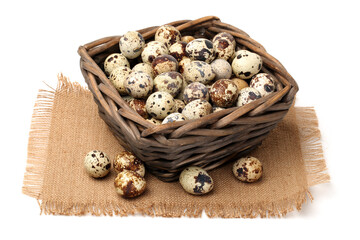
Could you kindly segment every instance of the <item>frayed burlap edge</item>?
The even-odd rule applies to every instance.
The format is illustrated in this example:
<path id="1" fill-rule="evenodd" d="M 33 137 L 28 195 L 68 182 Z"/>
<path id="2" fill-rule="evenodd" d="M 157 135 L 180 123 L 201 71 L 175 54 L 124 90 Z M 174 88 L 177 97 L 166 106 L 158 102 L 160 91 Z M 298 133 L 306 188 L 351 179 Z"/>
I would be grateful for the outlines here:
<path id="1" fill-rule="evenodd" d="M 55 99 L 55 93 L 62 92 L 73 92 L 81 94 L 85 93 L 88 94 L 88 90 L 77 83 L 73 83 L 61 74 L 57 76 L 59 80 L 56 90 L 40 90 L 38 96 L 34 109 L 29 137 L 28 156 L 26 171 L 24 176 L 23 189 L 23 193 L 29 196 L 37 199 L 40 207 L 40 214 L 69 215 L 79 216 L 89 214 L 97 216 L 103 215 L 108 216 L 125 216 L 137 214 L 150 216 L 175 217 L 201 217 L 203 212 L 210 218 L 230 218 L 281 217 L 294 210 L 301 210 L 301 207 L 308 199 L 313 200 L 312 196 L 308 188 L 305 188 L 301 191 L 295 194 L 273 202 L 258 202 L 241 206 L 233 204 L 224 206 L 220 203 L 207 205 L 197 204 L 188 205 L 190 204 L 179 205 L 164 203 L 151 203 L 146 206 L 139 206 L 135 204 L 130 207 L 126 207 L 116 202 L 108 202 L 103 204 L 88 202 L 90 203 L 68 203 L 56 201 L 43 201 L 41 197 L 42 185 L 46 160 L 48 142 L 51 126 L 51 119 L 53 103 Z M 313 108 L 301 107 L 303 108 L 296 108 L 297 121 L 299 129 L 301 146 L 307 175 L 308 185 L 311 186 L 322 183 L 328 182 L 330 178 L 326 171 L 326 164 L 323 155 L 318 126 L 318 122 Z"/>

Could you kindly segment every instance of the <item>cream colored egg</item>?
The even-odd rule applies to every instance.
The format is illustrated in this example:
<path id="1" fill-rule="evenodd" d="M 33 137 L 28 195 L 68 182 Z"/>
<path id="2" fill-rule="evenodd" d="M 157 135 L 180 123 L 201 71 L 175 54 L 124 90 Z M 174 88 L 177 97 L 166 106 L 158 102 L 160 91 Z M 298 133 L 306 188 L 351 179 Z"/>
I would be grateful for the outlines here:
<path id="1" fill-rule="evenodd" d="M 240 50 L 236 52 L 236 55 L 232 62 L 232 69 L 234 73 L 238 78 L 245 79 L 249 79 L 260 71 L 262 67 L 262 61 L 261 57 L 257 54 L 246 50 Z"/>
<path id="2" fill-rule="evenodd" d="M 154 82 L 154 91 L 162 91 L 170 93 L 174 98 L 178 93 L 179 93 L 184 81 L 183 77 L 180 73 L 173 71 L 169 72 L 166 72 L 159 75 L 155 77 Z"/>
<path id="3" fill-rule="evenodd" d="M 226 108 L 215 106 L 213 106 L 213 113 L 221 111 L 225 109 Z"/>
<path id="4" fill-rule="evenodd" d="M 164 43 L 157 41 L 153 41 L 149 42 L 145 45 L 143 50 L 141 54 L 141 56 L 143 63 L 151 64 L 152 62 L 157 56 L 165 54 L 169 54 L 169 53 L 168 49 Z"/>
<path id="5" fill-rule="evenodd" d="M 232 170 L 235 177 L 241 181 L 245 182 L 249 182 L 249 183 L 257 181 L 262 176 L 263 170 L 262 164 L 257 158 L 253 157 L 243 157 L 245 158 L 241 158 L 234 163 Z"/>
<path id="6" fill-rule="evenodd" d="M 196 39 L 192 36 L 183 36 L 181 39 L 181 41 L 188 43 Z"/>
<path id="7" fill-rule="evenodd" d="M 191 62 L 191 59 L 187 57 L 183 57 L 181 61 L 180 60 L 178 69 L 181 74 L 183 74 L 185 67 L 185 66 Z"/>
<path id="8" fill-rule="evenodd" d="M 130 198 L 138 196 L 144 192 L 146 187 L 146 183 L 145 179 L 135 172 L 129 170 L 123 169 L 117 176 L 114 181 L 114 184 L 116 192 L 121 196 L 125 197 Z"/>
<path id="9" fill-rule="evenodd" d="M 186 58 L 186 47 L 187 43 L 185 42 L 180 41 L 175 43 L 169 48 L 169 52 L 179 63 L 185 56 Z"/>
<path id="10" fill-rule="evenodd" d="M 183 114 L 176 112 L 174 113 L 172 113 L 165 118 L 162 122 L 162 124 L 170 123 L 172 122 L 185 121 L 186 119 L 186 118 Z"/>
<path id="11" fill-rule="evenodd" d="M 152 68 L 151 64 L 143 63 L 139 63 L 135 65 L 132 69 L 132 71 L 141 71 L 146 73 L 150 75 L 151 79 L 152 78 L 156 77 L 154 76 L 154 72 Z"/>
<path id="12" fill-rule="evenodd" d="M 209 92 L 207 88 L 204 84 L 198 82 L 194 82 L 190 84 L 185 88 L 183 97 L 185 105 L 186 104 L 187 104 L 194 100 L 199 99 L 209 101 Z"/>
<path id="13" fill-rule="evenodd" d="M 255 75 L 250 82 L 250 87 L 257 89 L 260 93 L 262 97 L 266 96 L 270 94 L 275 91 L 275 81 L 271 75 L 266 73 L 260 73 L 256 75 Z"/>
<path id="14" fill-rule="evenodd" d="M 186 78 L 184 78 L 182 86 L 178 95 L 177 96 L 178 99 L 183 100 L 184 91 L 188 84 L 186 80 L 184 79 Z"/>
<path id="15" fill-rule="evenodd" d="M 260 98 L 261 98 L 261 95 L 259 91 L 253 88 L 249 87 L 248 87 L 240 90 L 237 102 L 237 107 L 242 106 L 247 104 Z"/>
<path id="16" fill-rule="evenodd" d="M 185 104 L 182 100 L 178 99 L 174 99 L 175 103 L 175 112 L 183 113 L 182 112 L 185 107 Z"/>
<path id="17" fill-rule="evenodd" d="M 114 169 L 119 172 L 123 170 L 124 169 L 133 171 L 139 174 L 140 176 L 144 177 L 145 175 L 145 167 L 141 160 L 140 160 L 132 153 L 128 151 L 125 150 L 116 156 L 113 162 Z"/>
<path id="18" fill-rule="evenodd" d="M 162 73 L 174 71 L 177 71 L 178 67 L 178 63 L 176 59 L 173 56 L 169 55 L 158 55 L 152 62 L 152 67 L 155 75 L 158 75 Z"/>
<path id="19" fill-rule="evenodd" d="M 155 41 L 158 41 L 163 43 L 168 47 L 181 40 L 181 35 L 179 31 L 173 26 L 169 25 L 164 25 L 160 27 L 159 27 L 156 32 L 155 35 Z"/>
<path id="20" fill-rule="evenodd" d="M 146 110 L 146 100 L 144 99 L 137 99 L 133 98 L 135 99 L 131 99 L 128 103 L 129 106 L 133 109 L 142 117 L 146 119 L 148 118 L 148 114 Z"/>
<path id="21" fill-rule="evenodd" d="M 112 74 L 111 73 L 115 68 L 123 66 L 130 67 L 129 61 L 127 59 L 123 54 L 119 53 L 113 53 L 106 58 L 104 62 L 104 69 L 106 74 L 108 75 Z"/>
<path id="22" fill-rule="evenodd" d="M 175 112 L 175 102 L 173 97 L 169 93 L 165 92 L 155 92 L 149 96 L 146 102 L 146 108 L 148 113 L 154 118 L 161 120 L 168 116 L 170 114 L 174 112 Z"/>
<path id="23" fill-rule="evenodd" d="M 205 84 L 205 85 L 210 83 L 215 77 L 215 72 L 212 70 L 211 65 L 205 62 L 201 61 L 192 61 L 186 65 L 184 69 L 183 75 L 185 79 L 188 83 L 197 82 L 199 82 Z"/>
<path id="24" fill-rule="evenodd" d="M 213 179 L 211 177 L 205 170 L 199 167 L 193 166 L 192 166 L 185 168 L 181 173 L 179 179 L 181 185 L 185 191 L 191 194 L 196 195 L 200 195 L 205 194 L 209 192 L 213 189 L 214 185 Z"/>
<path id="25" fill-rule="evenodd" d="M 236 84 L 239 91 L 244 88 L 249 87 L 249 85 L 245 80 L 238 78 L 232 78 L 231 80 Z"/>
<path id="26" fill-rule="evenodd" d="M 192 60 L 204 61 L 208 63 L 212 62 L 214 59 L 213 43 L 209 40 L 204 38 L 200 38 L 194 40 L 187 44 L 186 49 L 186 53 L 188 57 Z"/>
<path id="27" fill-rule="evenodd" d="M 162 123 L 163 122 L 159 120 L 154 118 L 150 118 L 145 120 L 155 125 L 161 125 Z"/>
<path id="28" fill-rule="evenodd" d="M 125 88 L 124 83 L 128 75 L 130 74 L 131 70 L 129 67 L 123 66 L 122 66 L 115 68 L 111 73 L 109 79 L 111 82 L 121 95 L 126 95 L 128 94 Z"/>
<path id="29" fill-rule="evenodd" d="M 231 58 L 231 57 L 234 53 L 235 52 L 236 42 L 234 38 L 231 34 L 224 32 L 217 34 L 213 39 L 214 50 L 214 54 L 216 58 L 221 59 L 227 60 Z"/>
<path id="30" fill-rule="evenodd" d="M 145 41 L 141 34 L 138 32 L 134 31 L 130 31 L 126 33 L 120 38 L 119 45 L 119 47 L 122 54 L 129 59 L 133 59 L 139 56 L 140 56 L 141 53 L 145 45 Z"/>
<path id="31" fill-rule="evenodd" d="M 143 72 L 136 72 L 132 71 L 127 77 L 124 84 L 127 93 L 135 98 L 145 98 L 152 92 L 153 86 L 153 80 L 147 73 Z"/>
<path id="32" fill-rule="evenodd" d="M 222 59 L 216 59 L 210 64 L 215 74 L 215 80 L 224 79 L 230 79 L 232 74 L 232 68 L 231 66 L 226 60 Z"/>
<path id="33" fill-rule="evenodd" d="M 205 116 L 210 114 L 212 111 L 212 107 L 210 103 L 208 101 L 200 99 L 196 99 L 198 100 L 194 100 L 187 104 L 183 110 L 182 113 L 187 119 L 197 119 Z"/>
<path id="34" fill-rule="evenodd" d="M 110 160 L 106 154 L 104 152 L 96 150 L 95 150 L 88 152 L 85 157 L 84 162 L 84 166 L 87 173 L 91 176 L 95 178 L 100 178 L 105 176 L 110 172 L 111 164 Z"/>

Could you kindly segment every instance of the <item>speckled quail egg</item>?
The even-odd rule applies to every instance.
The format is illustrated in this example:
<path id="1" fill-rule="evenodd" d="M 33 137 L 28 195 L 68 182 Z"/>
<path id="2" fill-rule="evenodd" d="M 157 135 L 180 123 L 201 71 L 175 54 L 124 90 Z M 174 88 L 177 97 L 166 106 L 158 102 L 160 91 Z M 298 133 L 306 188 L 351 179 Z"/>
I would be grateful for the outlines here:
<path id="1" fill-rule="evenodd" d="M 189 193 L 195 195 L 200 195 L 205 194 L 209 192 L 213 189 L 214 184 L 213 180 L 209 174 L 203 169 L 199 167 L 193 166 L 192 166 L 185 168 L 181 173 L 179 179 L 179 181 L 184 190 Z"/>
<path id="2" fill-rule="evenodd" d="M 186 87 L 184 91 L 184 95 L 183 97 L 185 104 L 187 104 L 192 101 L 198 99 L 209 101 L 209 93 L 207 88 L 204 84 L 197 82 L 193 82 Z"/>
<path id="3" fill-rule="evenodd" d="M 188 84 L 186 80 L 184 79 L 182 86 L 178 95 L 177 96 L 178 99 L 183 100 L 184 91 Z"/>
<path id="4" fill-rule="evenodd" d="M 132 99 L 133 101 L 134 97 L 128 95 L 126 96 L 122 96 L 122 99 L 127 103 L 129 103 Z"/>
<path id="5" fill-rule="evenodd" d="M 179 63 L 185 56 L 186 58 L 186 47 L 187 43 L 185 42 L 180 41 L 175 43 L 169 48 L 169 52 Z"/>
<path id="6" fill-rule="evenodd" d="M 184 69 L 183 75 L 185 79 L 188 83 L 197 82 L 199 82 L 205 84 L 205 85 L 211 82 L 215 77 L 215 72 L 212 70 L 211 65 L 205 62 L 201 61 L 192 61 L 186 65 Z"/>
<path id="7" fill-rule="evenodd" d="M 181 41 L 188 43 L 196 39 L 192 36 L 183 36 L 181 39 Z"/>
<path id="8" fill-rule="evenodd" d="M 179 65 L 178 69 L 181 74 L 183 74 L 185 67 L 185 66 L 191 62 L 191 59 L 187 57 L 185 57 L 179 62 L 178 66 Z"/>
<path id="9" fill-rule="evenodd" d="M 174 112 L 175 112 L 175 102 L 173 97 L 169 94 L 170 93 L 158 91 L 160 92 L 155 92 L 151 94 L 148 98 L 146 102 L 146 108 L 148 113 L 153 117 L 160 120 L 164 119 L 165 117 Z"/>
<path id="10" fill-rule="evenodd" d="M 217 34 L 213 39 L 214 50 L 214 54 L 216 58 L 221 59 L 228 60 L 234 54 L 236 45 L 236 42 L 234 38 L 231 34 L 224 32 Z"/>
<path id="11" fill-rule="evenodd" d="M 213 106 L 213 113 L 221 111 L 225 109 L 226 108 L 215 106 Z"/>
<path id="12" fill-rule="evenodd" d="M 210 114 L 212 111 L 212 107 L 210 103 L 208 101 L 200 99 L 198 99 L 193 101 L 192 101 L 186 105 L 182 112 L 183 115 L 188 119 L 197 119 Z"/>
<path id="13" fill-rule="evenodd" d="M 133 109 L 142 117 L 146 119 L 148 118 L 148 114 L 146 110 L 146 100 L 142 99 L 131 99 L 128 104 Z"/>
<path id="14" fill-rule="evenodd" d="M 188 57 L 193 60 L 206 61 L 204 62 L 210 63 L 214 58 L 213 47 L 213 43 L 209 40 L 204 38 L 200 38 L 194 40 L 187 44 L 186 48 L 186 52 Z"/>
<path id="15" fill-rule="evenodd" d="M 135 65 L 132 69 L 132 71 L 141 71 L 146 73 L 150 75 L 151 79 L 152 78 L 156 77 L 154 76 L 154 72 L 152 68 L 151 64 L 145 63 L 139 63 Z"/>
<path id="16" fill-rule="evenodd" d="M 156 75 L 166 72 L 177 71 L 178 67 L 178 63 L 176 59 L 173 56 L 169 55 L 159 55 L 154 59 L 152 63 L 152 67 L 154 71 L 155 76 Z"/>
<path id="17" fill-rule="evenodd" d="M 174 113 L 172 113 L 165 118 L 162 122 L 162 124 L 171 123 L 171 122 L 184 121 L 186 120 L 186 118 L 183 114 L 176 112 Z"/>
<path id="18" fill-rule="evenodd" d="M 151 64 L 152 62 L 157 56 L 165 54 L 169 54 L 169 53 L 168 49 L 164 43 L 157 41 L 152 41 L 150 42 L 149 42 L 145 45 L 143 50 L 141 54 L 141 56 L 143 63 L 146 63 Z"/>
<path id="19" fill-rule="evenodd" d="M 158 41 L 163 43 L 168 47 L 181 40 L 181 35 L 179 31 L 173 26 L 169 25 L 164 25 L 160 27 L 159 27 L 156 32 L 155 35 L 155 41 Z"/>
<path id="20" fill-rule="evenodd" d="M 237 107 L 242 106 L 258 99 L 261 98 L 261 95 L 259 91 L 253 88 L 249 87 L 248 87 L 240 90 L 237 102 Z"/>
<path id="21" fill-rule="evenodd" d="M 182 113 L 183 110 L 185 106 L 185 104 L 182 100 L 178 99 L 174 99 L 175 103 L 175 112 Z"/>
<path id="22" fill-rule="evenodd" d="M 215 73 L 215 80 L 222 79 L 230 79 L 230 78 L 232 74 L 232 68 L 231 66 L 226 60 L 222 59 L 216 59 L 210 64 L 212 68 L 212 69 Z"/>
<path id="23" fill-rule="evenodd" d="M 153 79 L 146 73 L 141 71 L 137 72 L 132 71 L 127 77 L 124 84 L 127 93 L 135 98 L 145 98 L 152 92 L 153 86 Z"/>
<path id="24" fill-rule="evenodd" d="M 145 120 L 153 124 L 157 125 L 161 125 L 162 123 L 163 122 L 159 120 L 154 118 L 150 118 Z"/>
<path id="25" fill-rule="evenodd" d="M 260 93 L 262 97 L 266 96 L 275 91 L 275 81 L 271 75 L 266 73 L 260 73 L 256 75 L 255 75 L 250 82 L 250 87 L 257 89 Z"/>
<path id="26" fill-rule="evenodd" d="M 130 198 L 138 196 L 144 192 L 146 187 L 146 182 L 144 178 L 142 177 L 137 173 L 136 172 L 124 169 L 119 173 L 118 174 L 114 181 L 115 191 L 116 189 L 117 194 L 121 195 L 121 196 Z"/>
<path id="27" fill-rule="evenodd" d="M 212 86 L 210 92 L 210 97 L 213 104 L 220 107 L 230 107 L 234 105 L 238 97 L 238 90 L 236 84 L 231 81 L 232 80 L 226 79 L 220 79 L 215 82 Z"/>
<path id="28" fill-rule="evenodd" d="M 104 69 L 106 74 L 109 75 L 110 75 L 113 70 L 118 67 L 123 66 L 130 67 L 129 61 L 127 59 L 123 54 L 119 53 L 113 53 L 106 58 L 104 62 Z"/>
<path id="29" fill-rule="evenodd" d="M 262 67 L 262 61 L 261 57 L 257 54 L 246 50 L 240 50 L 236 52 L 236 56 L 232 62 L 232 68 L 234 73 L 238 78 L 245 79 L 249 79 L 260 71 Z"/>
<path id="30" fill-rule="evenodd" d="M 104 152 L 96 150 L 95 150 L 88 152 L 85 157 L 84 162 L 84 166 L 87 173 L 91 176 L 95 178 L 100 178 L 105 176 L 110 172 L 111 164 L 110 160 L 106 154 Z"/>
<path id="31" fill-rule="evenodd" d="M 137 173 L 142 177 L 146 176 L 145 175 L 145 167 L 141 160 L 140 160 L 132 153 L 128 151 L 125 150 L 118 154 L 113 161 L 113 165 L 114 169 L 118 172 L 120 172 L 124 169 L 133 171 Z"/>
<path id="32" fill-rule="evenodd" d="M 231 80 L 236 84 L 239 91 L 244 88 L 249 87 L 249 85 L 245 80 L 238 78 L 232 78 Z"/>
<path id="33" fill-rule="evenodd" d="M 169 72 L 166 72 L 159 75 L 154 79 L 154 91 L 162 91 L 170 93 L 174 98 L 178 93 L 179 93 L 182 86 L 184 80 L 182 75 L 180 73 L 173 71 Z"/>
<path id="34" fill-rule="evenodd" d="M 261 163 L 257 158 L 253 157 L 243 157 L 245 158 L 241 158 L 234 163 L 233 168 L 233 173 L 238 180 L 245 182 L 254 182 L 256 181 L 262 176 L 263 168 Z"/>
<path id="35" fill-rule="evenodd" d="M 125 66 L 121 66 L 116 68 L 111 72 L 109 79 L 111 82 L 121 95 L 127 95 L 127 92 L 124 86 L 124 83 L 128 75 L 130 74 L 131 70 L 131 69 Z"/>
<path id="36" fill-rule="evenodd" d="M 129 59 L 133 59 L 139 56 L 140 56 L 141 53 L 145 45 L 145 41 L 141 34 L 138 32 L 134 31 L 130 31 L 126 33 L 120 38 L 119 44 L 120 50 L 123 55 Z"/>

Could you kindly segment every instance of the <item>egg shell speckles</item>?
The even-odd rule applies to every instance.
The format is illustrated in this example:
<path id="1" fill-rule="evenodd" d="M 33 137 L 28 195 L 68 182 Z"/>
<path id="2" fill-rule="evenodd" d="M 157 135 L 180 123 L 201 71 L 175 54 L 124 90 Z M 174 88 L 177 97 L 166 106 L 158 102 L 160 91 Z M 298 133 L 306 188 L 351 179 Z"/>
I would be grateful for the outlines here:
<path id="1" fill-rule="evenodd" d="M 146 119 L 149 117 L 147 112 L 146 109 L 146 100 L 142 99 L 133 99 L 128 102 L 129 106 L 133 109 L 142 117 Z"/>
<path id="2" fill-rule="evenodd" d="M 153 79 L 146 73 L 141 71 L 137 72 L 132 71 L 127 77 L 124 84 L 127 93 L 135 98 L 145 98 L 152 92 L 153 86 Z"/>
<path id="3" fill-rule="evenodd" d="M 216 59 L 210 64 L 215 74 L 215 80 L 224 79 L 228 79 L 231 77 L 232 73 L 232 68 L 231 66 L 226 60 L 222 59 Z"/>
<path id="4" fill-rule="evenodd" d="M 184 92 L 184 96 L 183 97 L 185 104 L 187 104 L 192 101 L 198 99 L 209 101 L 209 93 L 207 88 L 204 84 L 196 82 L 190 84 L 185 88 Z"/>
<path id="5" fill-rule="evenodd" d="M 160 55 L 169 54 L 169 53 L 168 49 L 164 43 L 157 41 L 153 41 L 149 42 L 145 45 L 143 50 L 141 54 L 141 56 L 143 63 L 151 64 L 154 59 L 158 56 Z"/>
<path id="6" fill-rule="evenodd" d="M 149 96 L 146 102 L 146 107 L 147 111 L 153 118 L 161 120 L 168 116 L 170 114 L 174 112 L 175 112 L 175 103 L 174 99 L 169 93 L 165 92 L 155 92 Z"/>
<path id="7" fill-rule="evenodd" d="M 224 32 L 217 34 L 213 39 L 214 50 L 214 54 L 216 58 L 221 59 L 228 60 L 234 54 L 236 45 L 236 42 L 232 35 L 228 33 Z"/>
<path id="8" fill-rule="evenodd" d="M 146 73 L 150 75 L 151 79 L 152 78 L 156 77 L 154 76 L 154 72 L 152 68 L 151 64 L 143 63 L 139 63 L 135 65 L 132 69 L 132 71 L 141 71 Z"/>
<path id="9" fill-rule="evenodd" d="M 145 120 L 153 124 L 157 125 L 161 125 L 162 123 L 163 122 L 159 120 L 154 118 L 149 118 L 151 119 L 147 119 Z"/>
<path id="10" fill-rule="evenodd" d="M 249 183 L 257 181 L 261 177 L 263 172 L 263 168 L 261 163 L 257 158 L 253 157 L 243 157 L 245 158 L 241 158 L 234 163 L 232 170 L 235 177 L 241 181 L 245 182 L 249 182 Z"/>
<path id="11" fill-rule="evenodd" d="M 200 195 L 205 194 L 211 191 L 212 190 L 214 185 L 213 180 L 209 174 L 204 170 L 199 167 L 192 166 L 185 168 L 181 173 L 179 179 L 179 181 L 184 190 L 189 193 L 195 195 Z"/>
<path id="12" fill-rule="evenodd" d="M 206 61 L 204 62 L 210 63 L 214 58 L 213 47 L 213 43 L 209 40 L 204 38 L 200 38 L 194 40 L 187 44 L 186 48 L 186 52 L 188 57 L 193 60 Z"/>
<path id="13" fill-rule="evenodd" d="M 178 95 L 177 96 L 178 99 L 183 100 L 184 91 L 188 84 L 184 78 L 184 80 L 182 86 Z"/>
<path id="14" fill-rule="evenodd" d="M 220 79 L 215 82 L 212 86 L 210 92 L 210 97 L 213 104 L 220 107 L 230 107 L 234 105 L 238 97 L 238 90 L 236 84 L 231 81 L 232 80 L 226 79 Z"/>
<path id="15" fill-rule="evenodd" d="M 103 152 L 97 150 L 93 150 L 88 153 L 85 157 L 84 162 L 84 166 L 87 173 L 91 176 L 95 178 L 100 178 L 105 176 L 110 172 L 111 164 L 110 160 L 107 155 Z"/>
<path id="16" fill-rule="evenodd" d="M 182 113 L 183 109 L 185 108 L 185 104 L 182 100 L 178 99 L 174 99 L 175 103 L 175 112 Z"/>
<path id="17" fill-rule="evenodd" d="M 184 57 L 188 56 L 186 54 L 186 47 L 187 43 L 185 42 L 180 41 L 175 43 L 169 48 L 169 52 L 179 63 Z"/>
<path id="18" fill-rule="evenodd" d="M 128 95 L 126 96 L 122 96 L 122 99 L 128 104 L 132 99 L 133 101 L 134 97 Z"/>
<path id="19" fill-rule="evenodd" d="M 145 167 L 141 160 L 140 160 L 132 153 L 128 151 L 125 150 L 121 152 L 121 153 L 117 155 L 113 161 L 113 164 L 114 168 L 117 172 L 121 172 L 124 169 L 133 171 L 137 173 L 142 177 L 146 176 L 145 175 Z"/>
<path id="20" fill-rule="evenodd" d="M 257 89 L 260 93 L 262 97 L 266 96 L 270 94 L 275 91 L 275 81 L 271 75 L 266 73 L 260 73 L 256 75 L 255 75 L 250 82 L 250 87 Z"/>
<path id="21" fill-rule="evenodd" d="M 240 90 L 237 103 L 237 107 L 242 106 L 258 99 L 261 98 L 261 95 L 259 91 L 253 88 L 249 87 L 248 87 Z"/>
<path id="22" fill-rule="evenodd" d="M 262 67 L 262 61 L 261 57 L 257 54 L 246 50 L 240 50 L 235 53 L 235 57 L 232 62 L 232 66 L 233 72 L 238 78 L 245 79 L 249 79 L 260 71 Z"/>
<path id="23" fill-rule="evenodd" d="M 238 78 L 232 78 L 231 80 L 236 84 L 239 91 L 244 88 L 249 87 L 249 85 L 245 80 Z"/>
<path id="24" fill-rule="evenodd" d="M 192 101 L 186 105 L 182 112 L 183 115 L 188 119 L 197 119 L 210 114 L 212 112 L 212 108 L 211 104 L 208 101 L 204 100 L 198 99 L 193 101 Z"/>
<path id="25" fill-rule="evenodd" d="M 164 25 L 160 27 L 159 27 L 156 32 L 155 35 L 155 41 L 158 41 L 163 43 L 168 47 L 181 40 L 181 35 L 179 31 L 173 26 L 169 25 Z"/>
<path id="26" fill-rule="evenodd" d="M 158 75 L 165 72 L 177 71 L 178 67 L 178 63 L 176 59 L 173 56 L 169 55 L 159 55 L 153 60 L 152 65 L 153 70 L 155 75 Z"/>
<path id="27" fill-rule="evenodd" d="M 125 88 L 124 83 L 128 75 L 130 74 L 131 70 L 131 69 L 125 66 L 121 66 L 116 68 L 110 73 L 109 79 L 110 81 L 121 95 L 127 95 L 127 92 Z"/>
<path id="28" fill-rule="evenodd" d="M 140 56 L 141 53 L 145 45 L 145 41 L 141 34 L 138 32 L 134 31 L 130 31 L 126 33 L 120 38 L 119 45 L 119 47 L 122 54 L 129 59 L 133 59 L 139 56 Z"/>
<path id="29" fill-rule="evenodd" d="M 179 65 L 178 69 L 181 74 L 183 74 L 185 68 L 187 64 L 189 64 L 191 61 L 191 59 L 187 57 L 185 57 L 179 62 L 178 66 Z"/>
<path id="30" fill-rule="evenodd" d="M 196 39 L 192 36 L 183 36 L 181 39 L 181 41 L 188 43 Z"/>
<path id="31" fill-rule="evenodd" d="M 185 79 L 188 83 L 197 82 L 199 82 L 205 84 L 205 85 L 209 83 L 215 78 L 215 74 L 211 67 L 211 65 L 205 62 L 201 61 L 192 61 L 186 65 L 184 69 L 183 75 Z"/>
<path id="32" fill-rule="evenodd" d="M 116 189 L 117 194 L 121 195 L 121 196 L 130 198 L 138 196 L 144 192 L 146 187 L 146 183 L 145 179 L 138 174 L 136 172 L 124 169 L 119 173 L 118 174 L 114 181 L 115 191 Z"/>
<path id="33" fill-rule="evenodd" d="M 162 91 L 170 93 L 174 98 L 179 92 L 183 84 L 184 79 L 182 75 L 177 72 L 173 71 L 171 72 L 166 72 L 159 75 L 154 79 L 154 91 Z"/>
<path id="34" fill-rule="evenodd" d="M 186 120 L 186 118 L 183 114 L 176 112 L 177 113 L 173 113 L 167 116 L 162 122 L 162 124 L 171 123 L 171 122 L 184 121 Z"/>
<path id="35" fill-rule="evenodd" d="M 120 53 L 113 53 L 106 58 L 104 62 L 104 69 L 106 74 L 108 75 L 112 74 L 111 73 L 115 68 L 123 66 L 130 67 L 130 66 L 129 62 L 125 56 Z"/>

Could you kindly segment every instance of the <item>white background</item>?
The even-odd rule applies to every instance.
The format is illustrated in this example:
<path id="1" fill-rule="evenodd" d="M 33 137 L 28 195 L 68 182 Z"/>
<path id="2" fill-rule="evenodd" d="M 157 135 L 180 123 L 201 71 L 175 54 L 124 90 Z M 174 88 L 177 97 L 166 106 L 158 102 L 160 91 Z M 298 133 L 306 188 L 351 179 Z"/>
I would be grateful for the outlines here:
<path id="1" fill-rule="evenodd" d="M 107 237 L 126 239 L 154 236 L 158 238 L 232 237 L 242 239 L 268 238 L 273 239 L 307 239 L 331 237 L 356 239 L 359 222 L 359 150 L 359 98 L 360 86 L 359 55 L 359 26 L 360 18 L 356 1 L 232 1 L 155 1 L 67 1 L 0 1 L 0 40 L 1 82 L 0 95 L 1 101 L 0 164 L 1 192 L 0 203 L 1 239 L 53 239 L 76 238 L 87 239 Z M 217 15 L 222 21 L 243 29 L 253 38 L 264 45 L 268 52 L 278 58 L 301 86 L 297 98 L 297 106 L 315 106 L 319 119 L 323 145 L 332 182 L 311 188 L 315 201 L 303 205 L 303 211 L 290 213 L 285 219 L 210 219 L 205 216 L 201 219 L 176 219 L 141 217 L 72 217 L 39 215 L 39 208 L 36 200 L 20 193 L 26 164 L 27 141 L 32 111 L 38 89 L 46 87 L 43 81 L 56 87 L 57 74 L 62 72 L 72 80 L 84 83 L 79 68 L 78 46 L 106 36 L 119 35 L 129 31 L 182 19 L 195 19 L 207 15 Z"/>

